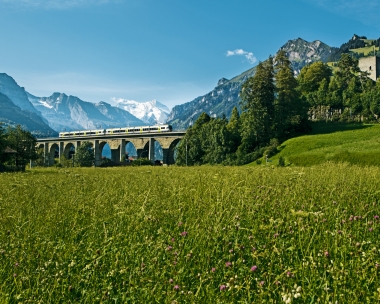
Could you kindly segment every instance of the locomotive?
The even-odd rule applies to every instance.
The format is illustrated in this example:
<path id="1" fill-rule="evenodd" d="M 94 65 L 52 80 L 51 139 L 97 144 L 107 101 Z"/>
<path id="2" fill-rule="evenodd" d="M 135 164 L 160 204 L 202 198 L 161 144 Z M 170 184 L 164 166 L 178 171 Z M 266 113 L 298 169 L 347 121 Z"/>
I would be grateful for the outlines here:
<path id="1" fill-rule="evenodd" d="M 78 131 L 60 132 L 59 135 L 60 138 L 68 137 L 97 136 L 107 135 L 111 136 L 113 135 L 130 134 L 151 133 L 168 132 L 172 132 L 172 126 L 167 124 L 161 125 L 148 126 L 130 127 L 114 128 L 106 129 L 84 130 Z"/>

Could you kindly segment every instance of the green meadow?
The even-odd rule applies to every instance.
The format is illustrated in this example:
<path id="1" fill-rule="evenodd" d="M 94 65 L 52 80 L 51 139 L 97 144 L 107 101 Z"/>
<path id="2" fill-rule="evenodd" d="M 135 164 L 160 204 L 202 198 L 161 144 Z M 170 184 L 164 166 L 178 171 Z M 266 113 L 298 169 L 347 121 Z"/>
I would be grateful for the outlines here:
<path id="1" fill-rule="evenodd" d="M 346 163 L 361 166 L 380 166 L 380 125 L 368 125 L 356 123 L 349 124 L 340 122 L 332 123 L 319 122 L 312 124 L 313 130 L 312 134 L 293 138 L 283 143 L 279 148 L 280 152 L 273 158 L 273 163 L 276 164 L 280 156 L 284 158 L 287 164 L 291 164 L 297 166 L 311 166 L 321 164 L 326 162 L 337 163 Z"/>
<path id="2" fill-rule="evenodd" d="M 239 167 L 135 167 L 113 168 L 35 169 L 16 174 L 0 174 L 0 303 L 377 303 L 380 299 L 380 221 L 380 167 L 350 165 L 346 162 L 327 162 L 319 165 L 300 167 L 253 166 Z M 318 154 L 330 149 L 305 137 Z M 350 130 L 361 139 L 360 132 L 376 133 L 377 127 Z M 342 150 L 354 152 L 354 148 L 341 140 Z M 291 146 L 288 141 L 281 153 L 285 153 Z M 367 146 L 375 151 L 375 135 L 372 143 Z"/>

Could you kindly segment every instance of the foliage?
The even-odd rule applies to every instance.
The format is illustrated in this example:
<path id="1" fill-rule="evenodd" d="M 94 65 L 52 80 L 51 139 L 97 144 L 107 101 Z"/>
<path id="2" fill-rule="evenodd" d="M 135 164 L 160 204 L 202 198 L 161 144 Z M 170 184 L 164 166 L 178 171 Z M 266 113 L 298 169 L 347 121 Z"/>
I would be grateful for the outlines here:
<path id="1" fill-rule="evenodd" d="M 379 301 L 380 249 L 379 229 L 380 169 L 375 167 L 363 167 L 329 164 L 312 168 L 240 167 L 130 167 L 96 170 L 85 168 L 57 169 L 53 168 L 29 170 L 26 174 L 0 174 L 1 219 L 0 228 L 0 298 L 3 303 L 243 303 L 281 303 L 288 299 L 293 303 L 375 303 Z"/>
<path id="2" fill-rule="evenodd" d="M 15 170 L 24 170 L 27 163 L 31 160 L 36 160 L 38 156 L 37 157 L 36 144 L 36 138 L 28 131 L 22 129 L 20 125 L 19 125 L 14 128 L 8 127 L 3 137 L 3 139 L 5 135 L 5 142 L 6 146 L 17 152 L 14 154 L 5 154 L 2 156 L 2 160 L 5 165 L 11 166 L 15 166 Z"/>
<path id="3" fill-rule="evenodd" d="M 77 147 L 76 152 L 74 156 L 75 161 L 75 165 L 81 167 L 91 167 L 93 164 L 95 159 L 94 155 L 94 151 L 92 143 L 87 141 L 83 141 L 79 147 Z"/>
<path id="4" fill-rule="evenodd" d="M 141 158 L 141 157 L 136 160 L 135 160 L 130 164 L 133 166 L 152 166 L 152 161 L 147 158 Z"/>

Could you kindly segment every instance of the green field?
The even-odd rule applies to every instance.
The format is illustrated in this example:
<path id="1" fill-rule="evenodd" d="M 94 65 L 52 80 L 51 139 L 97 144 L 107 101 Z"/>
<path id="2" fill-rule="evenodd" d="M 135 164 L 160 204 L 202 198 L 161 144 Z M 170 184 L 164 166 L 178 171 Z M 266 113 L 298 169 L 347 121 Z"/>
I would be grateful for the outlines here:
<path id="1" fill-rule="evenodd" d="M 351 166 L 344 164 L 328 164 L 303 168 L 295 167 L 273 168 L 269 166 L 245 167 L 142 167 L 70 169 L 34 169 L 22 174 L 0 174 L 0 303 L 265 303 L 377 303 L 380 299 L 380 221 L 380 168 Z M 371 127 L 354 132 L 378 130 Z"/>
<path id="2" fill-rule="evenodd" d="M 277 163 L 279 157 L 281 156 L 285 158 L 287 164 L 290 163 L 297 166 L 310 166 L 324 163 L 328 161 L 336 163 L 341 163 L 345 162 L 361 166 L 380 166 L 380 124 L 374 125 L 338 123 L 331 123 L 319 122 L 312 124 L 313 129 L 313 133 L 309 135 L 293 138 L 283 143 L 279 148 L 280 152 L 273 159 L 273 164 Z"/>

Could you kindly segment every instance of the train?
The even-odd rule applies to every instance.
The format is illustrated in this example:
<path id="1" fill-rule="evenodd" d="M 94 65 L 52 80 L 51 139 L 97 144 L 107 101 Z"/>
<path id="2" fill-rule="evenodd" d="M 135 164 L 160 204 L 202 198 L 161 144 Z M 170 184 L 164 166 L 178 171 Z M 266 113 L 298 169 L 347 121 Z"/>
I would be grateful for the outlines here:
<path id="1" fill-rule="evenodd" d="M 172 126 L 167 124 L 163 124 L 161 125 L 148 126 L 128 127 L 114 128 L 106 129 L 84 130 L 78 131 L 60 132 L 59 135 L 60 138 L 70 137 L 99 136 L 109 135 L 110 136 L 114 135 L 129 134 L 151 133 L 168 132 L 172 132 Z"/>

